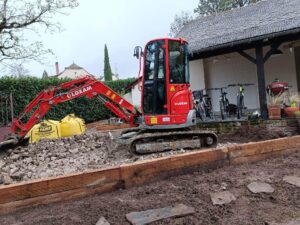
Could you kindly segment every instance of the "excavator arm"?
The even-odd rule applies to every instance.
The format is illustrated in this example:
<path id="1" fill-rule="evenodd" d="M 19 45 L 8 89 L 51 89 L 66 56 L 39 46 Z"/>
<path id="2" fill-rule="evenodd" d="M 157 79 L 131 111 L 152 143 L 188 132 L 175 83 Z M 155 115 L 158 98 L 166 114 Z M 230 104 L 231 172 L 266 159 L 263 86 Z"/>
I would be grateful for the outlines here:
<path id="1" fill-rule="evenodd" d="M 27 133 L 52 107 L 61 103 L 85 96 L 91 99 L 96 97 L 110 110 L 117 116 L 127 122 L 132 126 L 137 126 L 134 119 L 140 115 L 135 109 L 135 107 L 123 98 L 110 88 L 98 80 L 89 76 L 85 76 L 85 77 L 60 84 L 59 86 L 51 87 L 42 91 L 28 104 L 23 112 L 19 116 L 19 117 L 13 120 L 11 129 L 13 134 L 15 135 L 17 139 L 22 139 Z M 22 122 L 27 116 L 30 118 L 25 122 Z"/>

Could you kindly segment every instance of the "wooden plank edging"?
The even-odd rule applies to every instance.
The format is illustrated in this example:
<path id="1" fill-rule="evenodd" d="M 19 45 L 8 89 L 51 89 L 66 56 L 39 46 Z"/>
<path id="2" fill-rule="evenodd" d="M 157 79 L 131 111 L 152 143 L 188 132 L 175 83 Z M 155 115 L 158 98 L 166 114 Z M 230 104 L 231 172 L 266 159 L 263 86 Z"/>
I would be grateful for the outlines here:
<path id="1" fill-rule="evenodd" d="M 25 207 L 34 205 L 45 204 L 71 199 L 97 193 L 110 192 L 122 188 L 128 188 L 179 174 L 188 172 L 193 168 L 197 169 L 209 166 L 217 167 L 232 164 L 236 164 L 253 162 L 267 158 L 271 156 L 291 153 L 300 149 L 300 136 L 291 137 L 252 143 L 244 144 L 226 148 L 212 149 L 203 150 L 198 152 L 192 152 L 155 159 L 147 160 L 118 166 L 62 176 L 37 180 L 4 186 L 0 186 L 0 214 L 4 214 Z"/>

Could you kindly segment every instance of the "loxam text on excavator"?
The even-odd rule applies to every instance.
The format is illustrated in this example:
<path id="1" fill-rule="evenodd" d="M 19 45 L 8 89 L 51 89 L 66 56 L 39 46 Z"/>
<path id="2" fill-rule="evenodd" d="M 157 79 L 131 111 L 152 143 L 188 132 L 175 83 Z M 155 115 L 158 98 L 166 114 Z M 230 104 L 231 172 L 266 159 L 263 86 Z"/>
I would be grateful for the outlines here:
<path id="1" fill-rule="evenodd" d="M 123 131 L 119 138 L 128 140 L 131 152 L 135 154 L 144 154 L 179 149 L 195 149 L 215 147 L 217 143 L 217 137 L 213 132 L 190 129 L 196 124 L 196 115 L 193 105 L 193 99 L 189 81 L 189 60 L 188 43 L 184 39 L 178 38 L 162 38 L 149 41 L 146 45 L 144 50 L 139 46 L 135 47 L 134 52 L 134 56 L 140 60 L 140 69 L 138 79 L 138 86 L 141 92 L 141 110 L 137 110 L 134 106 L 113 90 L 95 78 L 87 76 L 67 82 L 63 83 L 58 86 L 49 88 L 39 93 L 26 107 L 19 117 L 13 120 L 10 129 L 10 134 L 0 138 L 0 147 L 11 144 L 18 144 L 24 141 L 25 136 L 30 129 L 54 106 L 61 103 L 84 96 L 91 98 L 97 98 L 110 110 L 118 117 L 130 124 L 133 128 Z M 26 115 L 30 118 L 25 121 Z"/>

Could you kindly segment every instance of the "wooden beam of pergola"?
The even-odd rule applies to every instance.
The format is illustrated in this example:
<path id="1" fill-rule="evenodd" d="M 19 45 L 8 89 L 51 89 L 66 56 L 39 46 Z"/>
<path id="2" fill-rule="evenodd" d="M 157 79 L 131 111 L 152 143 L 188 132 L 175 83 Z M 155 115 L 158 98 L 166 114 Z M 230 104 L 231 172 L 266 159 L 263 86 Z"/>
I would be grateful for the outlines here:
<path id="1" fill-rule="evenodd" d="M 273 54 L 277 51 L 281 44 L 281 42 L 276 42 L 278 43 L 272 43 L 269 51 L 264 56 L 263 51 L 263 45 L 257 45 L 255 48 L 256 56 L 255 58 L 250 55 L 247 53 L 241 50 L 237 51 L 239 54 L 248 60 L 256 65 L 257 71 L 258 88 L 259 94 L 260 109 L 261 113 L 261 117 L 264 119 L 268 119 L 267 101 L 266 92 L 265 72 L 264 65 L 271 56 Z"/>

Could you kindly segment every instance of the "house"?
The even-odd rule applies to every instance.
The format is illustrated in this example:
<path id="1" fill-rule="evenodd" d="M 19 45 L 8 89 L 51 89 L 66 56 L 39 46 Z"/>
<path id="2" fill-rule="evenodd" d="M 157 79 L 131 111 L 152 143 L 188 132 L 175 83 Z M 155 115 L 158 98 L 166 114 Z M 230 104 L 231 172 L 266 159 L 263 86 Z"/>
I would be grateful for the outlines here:
<path id="1" fill-rule="evenodd" d="M 141 105 L 141 91 L 138 86 L 138 79 L 136 79 L 136 80 L 129 84 L 125 89 L 126 94 L 123 97 L 129 102 L 135 106 L 140 107 Z"/>
<path id="2" fill-rule="evenodd" d="M 300 88 L 300 9 L 299 0 L 266 0 L 246 7 L 235 9 L 215 15 L 200 18 L 193 21 L 184 26 L 177 36 L 186 39 L 189 43 L 189 47 L 191 55 L 190 60 L 191 86 L 192 90 L 197 90 L 205 88 L 223 87 L 235 83 L 253 83 L 255 86 L 246 87 L 245 104 L 248 108 L 261 110 L 263 118 L 267 118 L 267 106 L 266 85 L 271 82 L 276 78 L 289 83 L 292 87 L 292 91 L 298 92 Z M 219 93 L 216 91 L 210 91 L 214 110 L 219 112 Z M 236 103 L 236 89 L 231 88 L 227 90 L 230 102 Z"/>
<path id="3" fill-rule="evenodd" d="M 57 62 L 56 63 L 56 74 L 55 76 L 59 78 L 65 78 L 76 79 L 87 75 L 92 76 L 94 75 L 92 75 L 83 68 L 79 66 L 73 62 L 69 67 L 65 67 L 65 69 L 61 72 L 59 72 L 59 66 Z"/>

